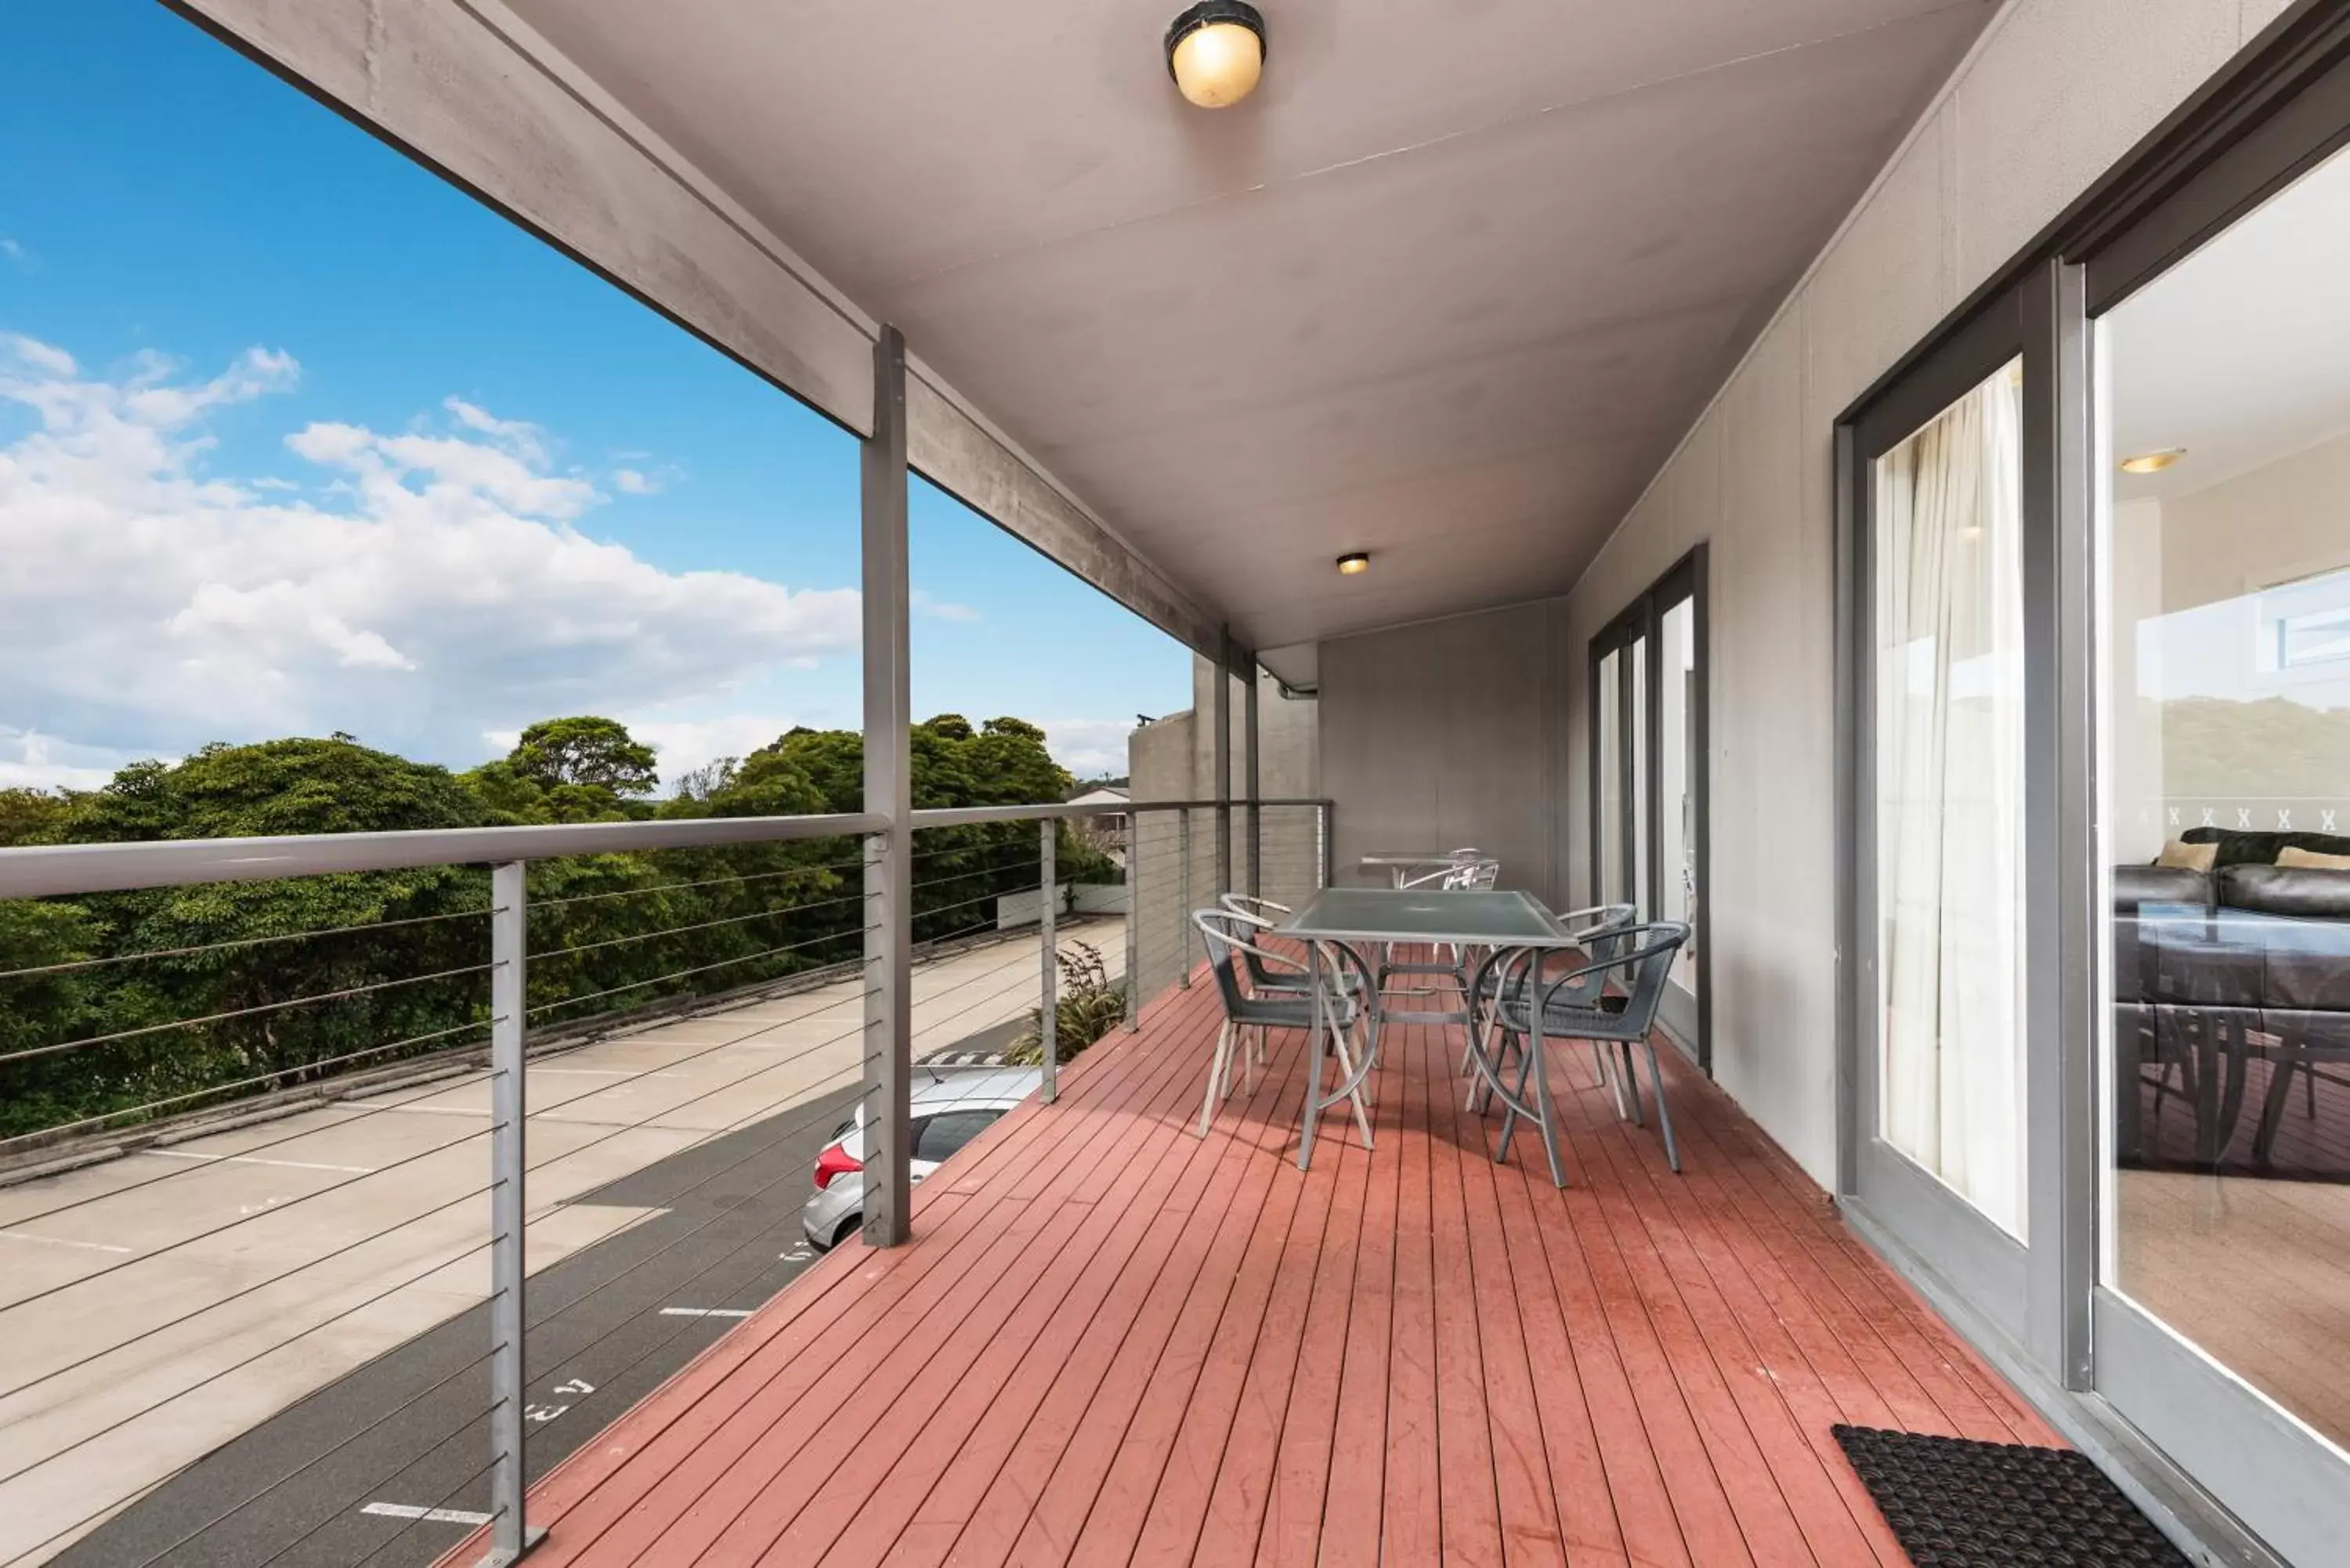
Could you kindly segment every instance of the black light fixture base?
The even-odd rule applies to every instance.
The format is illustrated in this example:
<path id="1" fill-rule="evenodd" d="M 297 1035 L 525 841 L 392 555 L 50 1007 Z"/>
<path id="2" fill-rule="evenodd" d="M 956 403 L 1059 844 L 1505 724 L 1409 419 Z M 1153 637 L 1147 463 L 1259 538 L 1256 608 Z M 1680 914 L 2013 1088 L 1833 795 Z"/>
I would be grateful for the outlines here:
<path id="1" fill-rule="evenodd" d="M 1246 27 L 1257 36 L 1261 57 L 1270 57 L 1263 17 L 1257 8 L 1241 0 L 1201 0 L 1180 14 L 1170 25 L 1166 35 L 1164 48 L 1170 78 L 1175 76 L 1174 56 L 1178 46 L 1190 35 L 1210 26 L 1231 23 Z"/>

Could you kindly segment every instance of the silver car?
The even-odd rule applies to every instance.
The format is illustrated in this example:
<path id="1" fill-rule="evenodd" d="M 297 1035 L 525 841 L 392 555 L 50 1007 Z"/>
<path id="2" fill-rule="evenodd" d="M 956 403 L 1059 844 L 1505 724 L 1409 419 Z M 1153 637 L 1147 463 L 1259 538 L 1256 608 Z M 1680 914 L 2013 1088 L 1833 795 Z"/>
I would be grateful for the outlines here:
<path id="1" fill-rule="evenodd" d="M 1041 1082 L 1040 1069 L 1032 1066 L 940 1075 L 917 1082 L 910 1097 L 911 1180 L 918 1182 L 985 1128 L 1035 1092 Z M 864 1107 L 860 1105 L 818 1157 L 815 1173 L 816 1189 L 803 1210 L 803 1231 L 817 1250 L 827 1250 L 857 1232 L 861 1226 Z"/>

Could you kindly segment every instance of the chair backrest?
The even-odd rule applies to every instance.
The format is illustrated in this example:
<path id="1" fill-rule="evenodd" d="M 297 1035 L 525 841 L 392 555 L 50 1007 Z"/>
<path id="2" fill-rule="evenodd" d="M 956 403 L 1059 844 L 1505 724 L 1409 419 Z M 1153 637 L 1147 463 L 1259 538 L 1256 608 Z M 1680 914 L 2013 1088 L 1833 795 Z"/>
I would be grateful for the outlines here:
<path id="1" fill-rule="evenodd" d="M 1252 895 L 1227 893 L 1219 896 L 1223 909 L 1249 928 L 1269 933 L 1278 923 L 1263 910 L 1285 915 L 1291 913 L 1290 907 Z M 1294 981 L 1304 974 L 1303 965 L 1278 974 L 1267 962 L 1265 957 L 1252 944 L 1241 949 L 1253 994 L 1261 996 L 1284 981 Z"/>
<path id="2" fill-rule="evenodd" d="M 1246 926 L 1246 918 L 1228 909 L 1217 908 L 1195 910 L 1191 918 L 1201 933 L 1211 969 L 1228 1018 L 1238 1018 L 1243 1012 L 1247 999 L 1241 989 L 1233 964 L 1234 954 L 1243 945 L 1237 929 Z"/>
<path id="3" fill-rule="evenodd" d="M 1615 1019 L 1625 1038 L 1645 1037 L 1653 1027 L 1666 981 L 1669 976 L 1676 955 L 1690 938 L 1690 927 L 1684 923 L 1665 921 L 1617 927 L 1598 936 L 1586 945 L 1594 962 L 1617 965 L 1613 976 L 1625 993 L 1625 1006 Z"/>

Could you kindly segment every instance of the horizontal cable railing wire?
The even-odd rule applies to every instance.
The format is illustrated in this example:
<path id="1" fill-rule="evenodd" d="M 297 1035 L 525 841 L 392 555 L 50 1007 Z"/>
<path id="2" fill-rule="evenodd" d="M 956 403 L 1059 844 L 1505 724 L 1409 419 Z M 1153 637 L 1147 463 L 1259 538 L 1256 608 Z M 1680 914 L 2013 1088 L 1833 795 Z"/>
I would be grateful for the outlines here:
<path id="1" fill-rule="evenodd" d="M 378 1012 L 380 999 L 462 983 L 473 992 L 458 1015 L 424 1029 L 411 1011 L 407 1029 L 346 1049 L 317 1049 L 328 1037 L 313 1038 L 303 1059 L 200 1085 L 110 1105 L 27 1135 L 0 1136 L 0 1158 L 26 1138 L 88 1131 L 135 1116 L 175 1115 L 187 1106 L 308 1079 L 323 1083 L 357 1063 L 418 1053 L 460 1054 L 481 1047 L 483 1035 L 519 1023 L 509 1011 L 501 1021 L 479 1002 L 479 988 L 495 962 L 423 963 L 410 974 L 387 973 L 381 954 L 357 974 L 334 972 L 333 963 L 352 966 L 345 947 L 408 942 L 408 958 L 432 956 L 433 932 L 470 931 L 476 944 L 484 934 L 461 923 L 496 919 L 500 912 L 480 901 L 480 867 L 494 861 L 528 861 L 527 875 L 502 884 L 526 898 L 529 940 L 503 949 L 529 961 L 528 995 L 518 997 L 525 1019 L 582 1009 L 583 1023 L 616 1012 L 636 1020 L 644 1008 L 619 999 L 675 996 L 691 1002 L 709 993 L 709 978 L 750 973 L 747 983 L 728 978 L 719 1007 L 771 994 L 771 983 L 803 975 L 825 998 L 783 1020 L 763 1019 L 761 1027 L 629 1074 L 615 1073 L 609 1088 L 619 1088 L 820 1012 L 855 1006 L 868 1020 L 804 1048 L 785 1053 L 655 1113 L 623 1121 L 550 1158 L 527 1159 L 513 1168 L 533 1170 L 582 1155 L 604 1143 L 852 1039 L 869 1028 L 873 985 L 860 982 L 847 997 L 837 995 L 839 960 L 863 953 L 872 962 L 870 938 L 879 929 L 857 913 L 875 895 L 858 888 L 868 858 L 803 852 L 816 840 L 858 837 L 887 826 L 879 817 L 847 815 L 824 818 L 735 819 L 580 825 L 577 828 L 452 830 L 447 833 L 359 835 L 325 838 L 70 846 L 26 854 L 0 849 L 0 896 L 71 897 L 224 883 L 248 885 L 227 895 L 231 908 L 253 888 L 276 888 L 290 877 L 320 873 L 339 878 L 338 894 L 353 877 L 439 866 L 449 871 L 427 881 L 443 899 L 473 892 L 467 907 L 402 912 L 394 908 L 340 925 L 232 936 L 214 942 L 173 941 L 168 926 L 134 951 L 35 953 L 35 961 L 0 974 L 0 1010 L 6 1007 L 9 983 L 36 987 L 99 984 L 103 976 L 145 967 L 193 988 L 188 994 L 237 1002 L 188 1010 L 187 1017 L 154 1017 L 169 1000 L 168 984 L 153 985 L 142 999 L 149 1018 L 120 1020 L 115 1026 L 20 1045 L 0 1031 L 0 1098 L 7 1094 L 5 1074 L 37 1063 L 131 1049 L 151 1057 L 164 1040 L 259 1026 L 260 1022 L 353 1005 L 369 1010 L 346 1021 L 353 1028 L 379 1027 L 400 1015 Z M 993 1024 L 1025 1010 L 1032 1021 L 1040 1003 L 1036 925 L 1046 898 L 1064 905 L 1057 945 L 1065 955 L 1092 949 L 1124 971 L 1107 981 L 1132 990 L 1162 965 L 1188 964 L 1197 944 L 1165 941 L 1118 908 L 1158 899 L 1162 881 L 1187 879 L 1197 905 L 1211 902 L 1218 876 L 1206 870 L 1217 805 L 1140 802 L 1086 810 L 1046 805 L 970 808 L 913 813 L 905 852 L 916 873 L 906 885 L 913 898 L 906 916 L 918 957 L 951 958 L 956 965 L 943 984 L 917 983 L 910 1025 L 926 1039 Z M 436 1256 L 430 1270 L 369 1284 L 369 1297 L 225 1366 L 213 1366 L 151 1403 L 79 1432 L 64 1447 L 0 1476 L 5 1481 L 151 1416 L 165 1405 L 197 1396 L 253 1364 L 483 1250 L 478 1242 L 452 1257 Z M 427 1146 L 235 1220 L 208 1226 L 0 1305 L 0 1313 L 32 1305 L 244 1224 L 252 1223 L 373 1177 L 399 1172 L 458 1145 L 483 1139 L 488 1128 L 476 1125 L 455 1137 L 430 1139 Z M 214 1314 L 409 1226 L 506 1189 L 495 1177 L 395 1223 L 338 1244 L 159 1324 L 143 1325 L 133 1338 L 160 1334 L 208 1314 Z M 255 1159 L 259 1151 L 335 1133 L 359 1121 L 411 1106 L 411 1096 L 350 1111 L 328 1128 L 307 1124 L 260 1143 L 239 1142 L 232 1153 L 196 1149 L 180 1157 L 196 1163 L 11 1219 L 12 1225 L 36 1222 L 198 1169 L 214 1160 Z M 1233 812 L 1232 877 L 1242 875 L 1243 838 L 1254 837 L 1259 877 L 1284 882 L 1314 875 L 1323 823 L 1320 805 L 1307 805 L 1304 842 L 1285 853 L 1274 846 L 1274 822 L 1263 813 Z M 485 1354 L 401 1399 L 395 1409 L 271 1480 L 147 1561 L 169 1556 L 251 1503 L 292 1483 L 319 1461 L 481 1368 Z M 301 971 L 316 990 L 245 1001 L 234 996 L 235 965 L 305 943 L 327 944 L 332 954 Z M 577 1311 L 639 1270 L 659 1268 L 659 1260 L 802 1173 L 795 1167 L 773 1176 L 614 1274 L 604 1278 L 545 1318 Z M 837 1111 L 827 1109 L 776 1124 L 757 1147 L 702 1176 L 678 1197 L 709 1186 Z M 1038 821 L 1124 815 L 1124 830 L 1057 830 L 1056 885 L 1049 888 L 1039 877 Z M 22 1393 L 91 1366 L 134 1341 L 123 1340 L 49 1367 L 0 1397 Z M 861 1063 L 794 1086 L 792 1104 L 823 1097 L 862 1078 Z M 662 1282 L 671 1293 L 689 1289 L 736 1254 L 720 1252 L 681 1282 Z M 628 1365 L 633 1368 L 686 1330 L 684 1321 L 643 1346 Z M 675 868 L 659 868 L 640 857 L 672 850 L 701 857 Z M 770 907 L 743 908 L 758 888 L 781 887 L 784 897 Z M 1123 896 L 1076 891 L 1062 893 L 1063 886 L 1127 883 Z M 633 930 L 612 922 L 639 908 L 657 924 Z M 1170 813 L 1191 815 L 1187 846 L 1177 846 Z M 370 1553 L 379 1556 L 421 1520 L 413 1516 Z M 477 1483 L 491 1467 L 482 1465 L 445 1495 L 452 1498 Z M 275 1562 L 332 1521 L 323 1520 L 268 1559 Z M 1124 920 L 1126 935 L 1069 922 Z M 480 1419 L 468 1413 L 442 1441 L 455 1440 Z M 749 1118 L 731 1118 L 725 1133 L 775 1115 L 764 1109 Z M 999 942 L 1001 957 L 980 957 L 970 950 Z M 591 1348 L 623 1331 L 617 1324 L 595 1336 Z M 203 1137 L 203 1124 L 193 1124 L 182 1137 Z M 692 1148 L 721 1133 L 711 1132 L 683 1147 Z M 76 1524 L 52 1538 L 60 1541 L 83 1527 Z M 746 937 L 745 951 L 724 950 Z M 1156 814 L 1163 836 L 1146 826 Z M 445 1088 L 411 1098 L 434 1099 Z"/>
<path id="2" fill-rule="evenodd" d="M 379 1415 L 367 1425 L 316 1454 L 135 1565 L 147 1568 L 348 1447 L 392 1421 L 454 1381 L 482 1368 L 491 1358 L 487 1350 Z M 787 1180 L 806 1179 L 807 1171 L 794 1166 L 727 1203 L 716 1212 L 532 1323 L 539 1330 L 588 1304 L 610 1289 L 762 1199 Z M 809 1128 L 831 1119 L 837 1112 L 827 1110 L 792 1123 L 754 1149 L 684 1188 L 666 1195 L 666 1206 L 674 1207 L 679 1199 L 702 1189 L 766 1155 Z M 602 1374 L 606 1385 L 618 1383 L 642 1364 L 693 1330 L 693 1320 L 682 1317 L 630 1361 Z M 717 1270 L 737 1259 L 743 1248 L 720 1255 L 686 1278 L 667 1283 L 665 1295 L 681 1297 Z M 564 1363 L 577 1363 L 606 1344 L 621 1330 L 617 1328 L 565 1352 Z M 807 1099 L 856 1082 L 860 1073 L 854 1069 L 820 1082 L 802 1096 Z M 774 1231 L 798 1227 L 795 1210 L 778 1224 L 762 1231 L 753 1245 L 764 1245 Z M 433 1438 L 434 1447 L 463 1433 L 463 1425 Z M 365 1490 L 372 1491 L 399 1472 L 395 1470 L 372 1479 Z M 173 1397 L 181 1397 L 204 1385 L 199 1384 Z M 292 1544 L 299 1544 L 316 1527 Z M 324 1323 L 306 1331 L 314 1334 Z M 400 1468 L 413 1462 L 412 1455 Z"/>
<path id="3" fill-rule="evenodd" d="M 285 1213 L 297 1205 L 413 1164 L 486 1134 L 484 1129 L 468 1133 L 278 1204 L 258 1213 L 241 1216 L 5 1303 L 7 1311 L 18 1309 L 243 1225 Z M 166 1321 L 142 1328 L 140 1337 L 155 1334 L 224 1306 L 460 1204 L 485 1196 L 496 1187 L 494 1180 L 396 1220 Z M 669 1116 L 857 1035 L 864 1026 L 860 1024 L 710 1088 L 657 1114 Z M 129 1340 L 108 1345 L 0 1391 L 0 1398 L 10 1397 L 51 1381 L 135 1342 Z M 597 1137 L 548 1156 L 528 1168 L 533 1170 L 578 1156 L 648 1124 L 646 1118 L 611 1127 Z M 672 1067 L 743 1043 L 749 1036 L 712 1044 L 637 1076 Z M 730 1126 L 683 1146 L 688 1149 L 736 1128 Z M 448 1266 L 445 1257 L 415 1278 L 421 1279 Z M 22 1470 L 0 1474 L 3 1482 Z M 409 1279 L 392 1289 L 417 1282 Z"/>

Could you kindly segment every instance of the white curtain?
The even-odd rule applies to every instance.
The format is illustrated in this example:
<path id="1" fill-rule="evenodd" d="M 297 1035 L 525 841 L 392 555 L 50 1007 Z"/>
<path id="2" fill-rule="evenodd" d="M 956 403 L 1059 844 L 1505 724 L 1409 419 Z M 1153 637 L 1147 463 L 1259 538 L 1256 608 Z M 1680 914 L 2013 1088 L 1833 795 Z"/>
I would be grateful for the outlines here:
<path id="1" fill-rule="evenodd" d="M 1994 376 L 1876 463 L 1874 585 L 1877 671 L 1876 763 L 1881 1033 L 1879 1135 L 2019 1238 L 2024 1230 L 2022 913 L 2022 501 L 2018 378 L 2012 366 Z"/>

